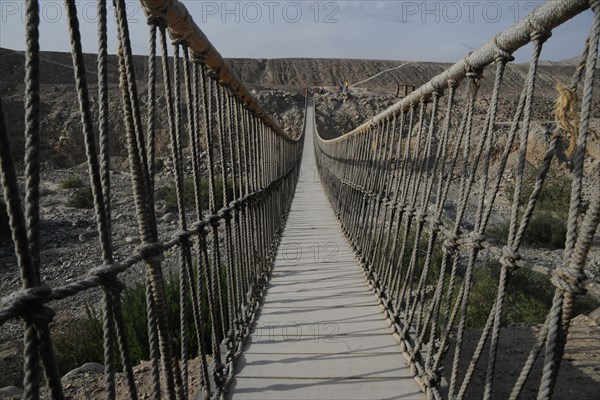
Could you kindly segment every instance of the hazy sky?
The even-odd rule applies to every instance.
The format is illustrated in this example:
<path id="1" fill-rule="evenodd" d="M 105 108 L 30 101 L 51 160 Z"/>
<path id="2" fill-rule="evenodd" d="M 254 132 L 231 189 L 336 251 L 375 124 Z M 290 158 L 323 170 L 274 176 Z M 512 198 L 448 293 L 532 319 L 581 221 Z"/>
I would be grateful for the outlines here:
<path id="1" fill-rule="evenodd" d="M 508 0 L 486 1 L 412 1 L 400 0 L 378 1 L 214 1 L 184 0 L 185 4 L 197 23 L 224 57 L 276 58 L 281 57 L 357 58 L 436 61 L 457 61 L 489 40 L 497 33 L 513 24 L 543 2 Z M 573 57 L 581 51 L 592 20 L 592 11 L 587 11 L 555 30 L 542 55 L 542 59 L 559 60 Z M 41 0 L 41 46 L 43 50 L 69 51 L 66 15 L 62 1 Z M 13 49 L 24 49 L 24 0 L 0 0 L 0 46 Z M 77 0 L 85 52 L 96 52 L 96 0 Z M 137 0 L 127 2 L 134 53 L 147 54 L 147 28 L 145 16 Z M 117 41 L 113 23 L 111 28 L 110 51 L 114 52 Z M 528 60 L 528 50 L 524 49 L 517 53 L 517 61 Z"/>

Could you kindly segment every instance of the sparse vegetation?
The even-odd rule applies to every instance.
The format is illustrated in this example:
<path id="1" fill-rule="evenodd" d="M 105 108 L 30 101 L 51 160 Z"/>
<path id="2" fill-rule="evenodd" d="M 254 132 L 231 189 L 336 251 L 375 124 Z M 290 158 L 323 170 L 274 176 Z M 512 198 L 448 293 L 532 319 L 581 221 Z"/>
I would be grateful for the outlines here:
<path id="1" fill-rule="evenodd" d="M 529 326 L 544 323 L 551 306 L 555 289 L 548 276 L 543 275 L 527 269 L 518 269 L 509 280 L 506 291 L 501 322 L 502 326 L 517 325 Z M 485 325 L 492 306 L 496 298 L 501 268 L 499 262 L 490 262 L 477 267 L 474 272 L 472 289 L 467 314 L 467 327 L 472 329 L 481 328 Z M 582 314 L 587 314 L 600 306 L 600 302 L 590 296 L 578 296 L 575 300 L 572 317 Z"/>
<path id="2" fill-rule="evenodd" d="M 571 186 L 570 180 L 565 177 L 549 176 L 546 180 L 537 202 L 536 207 L 523 237 L 524 244 L 534 246 L 552 249 L 563 249 L 566 238 Z M 527 177 L 524 181 L 524 186 L 520 201 L 522 211 L 526 207 L 529 197 L 532 193 L 535 182 L 535 177 Z M 506 240 L 509 232 L 509 220 L 498 226 L 488 229 L 489 236 L 499 240 Z M 514 193 L 514 186 L 510 185 L 506 190 L 507 197 L 512 200 Z"/>
<path id="3" fill-rule="evenodd" d="M 55 333 L 55 346 L 57 362 L 60 373 L 64 374 L 78 367 L 87 362 L 94 362 L 103 363 L 103 336 L 101 310 L 96 310 L 87 305 L 86 312 L 86 317 L 67 326 L 67 328 Z M 132 362 L 136 364 L 143 360 L 149 359 L 149 347 L 147 327 L 146 300 L 146 289 L 144 285 L 138 283 L 126 289 L 123 293 L 121 303 L 126 333 Z M 180 351 L 180 339 L 181 333 L 179 319 L 180 312 L 179 293 L 179 278 L 178 274 L 172 274 L 165 282 L 165 291 L 167 302 L 167 313 L 170 318 L 170 324 L 173 340 L 173 350 L 177 355 Z M 186 323 L 188 327 L 190 357 L 196 357 L 198 353 L 198 347 L 191 308 L 191 300 L 188 296 L 187 302 L 188 316 Z M 203 327 L 202 334 L 206 349 L 210 351 L 210 324 L 207 300 L 203 299 L 202 305 Z M 120 361 L 120 357 L 116 355 L 115 359 Z"/>
<path id="4" fill-rule="evenodd" d="M 61 188 L 66 189 L 73 189 L 82 188 L 84 185 L 83 181 L 79 178 L 75 177 L 71 177 L 64 180 L 60 183 Z"/>
<path id="5" fill-rule="evenodd" d="M 174 182 L 169 185 L 158 189 L 156 193 L 156 199 L 159 200 L 165 201 L 167 211 L 172 212 L 177 212 L 177 194 L 175 182 Z M 193 207 L 195 203 L 194 189 L 194 181 L 193 177 L 189 176 L 184 178 L 183 193 L 184 191 L 184 203 L 186 207 Z M 209 185 L 207 180 L 204 178 L 201 182 L 201 205 L 203 210 L 208 209 L 209 201 Z M 223 200 L 222 196 L 223 184 L 222 179 L 218 178 L 215 181 L 215 197 L 217 210 L 223 207 Z M 227 187 L 229 198 L 232 198 L 233 190 L 233 184 L 230 178 L 227 182 Z"/>
<path id="6" fill-rule="evenodd" d="M 506 291 L 501 324 L 505 326 L 515 325 L 528 326 L 543 323 L 550 309 L 555 291 L 555 287 L 550 281 L 550 277 L 527 269 L 519 269 L 509 278 Z M 487 261 L 483 260 L 476 264 L 472 279 L 472 288 L 468 304 L 466 322 L 468 329 L 479 329 L 484 327 L 497 294 L 501 268 L 499 261 Z M 443 252 L 439 243 L 433 247 L 432 260 L 428 275 L 428 281 L 430 285 L 435 285 L 439 278 Z M 600 301 L 591 296 L 577 296 L 575 303 L 572 316 L 589 313 L 600 306 Z M 424 232 L 418 244 L 418 259 L 412 274 L 418 280 L 424 266 L 428 237 Z M 465 267 L 463 263 L 457 271 L 455 286 L 450 304 L 442 304 L 442 310 L 453 307 L 458 291 L 464 280 Z M 403 274 L 406 274 L 415 239 L 414 228 L 410 228 L 403 263 Z M 445 273 L 444 280 L 445 288 L 449 285 L 451 272 L 449 268 Z M 400 252 L 400 242 L 403 236 L 401 231 L 395 250 L 397 256 Z M 538 228 L 534 226 L 533 232 L 537 232 Z M 543 239 L 540 231 L 539 242 Z M 543 233 L 550 236 L 553 232 Z"/>
<path id="7" fill-rule="evenodd" d="M 90 187 L 82 187 L 74 190 L 69 196 L 67 202 L 67 206 L 82 209 L 91 209 L 94 205 L 93 200 L 93 196 L 92 191 Z"/>
<path id="8" fill-rule="evenodd" d="M 103 363 L 103 341 L 102 324 L 101 320 L 90 306 L 86 306 L 86 317 L 71 323 L 62 325 L 60 330 L 56 331 L 53 336 L 57 367 L 61 374 L 63 375 L 87 362 L 92 362 Z"/>

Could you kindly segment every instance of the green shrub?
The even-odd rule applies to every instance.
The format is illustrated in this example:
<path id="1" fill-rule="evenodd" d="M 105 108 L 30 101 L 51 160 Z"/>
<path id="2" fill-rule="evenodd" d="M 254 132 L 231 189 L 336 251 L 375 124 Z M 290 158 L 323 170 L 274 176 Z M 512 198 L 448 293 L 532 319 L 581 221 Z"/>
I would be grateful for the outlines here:
<path id="1" fill-rule="evenodd" d="M 174 182 L 167 186 L 161 187 L 156 192 L 156 199 L 159 200 L 165 201 L 166 205 L 167 211 L 172 212 L 177 212 L 177 193 L 175 184 Z M 193 177 L 189 176 L 185 177 L 183 182 L 184 204 L 186 208 L 193 207 L 195 206 L 195 190 Z M 201 179 L 201 205 L 203 210 L 207 210 L 209 203 L 209 185 L 207 179 Z M 218 178 L 215 181 L 215 197 L 217 210 L 223 208 L 223 201 L 222 196 L 223 184 L 222 179 Z M 232 200 L 233 190 L 233 184 L 231 179 L 227 179 L 228 198 Z"/>
<path id="2" fill-rule="evenodd" d="M 552 304 L 555 288 L 551 282 L 549 277 L 527 269 L 519 269 L 509 278 L 504 301 L 501 325 L 505 326 L 513 324 L 527 326 L 544 323 Z M 474 272 L 472 289 L 469 301 L 467 315 L 467 327 L 472 329 L 481 328 L 485 325 L 492 306 L 496 298 L 501 268 L 499 262 L 491 262 L 485 265 L 477 267 Z M 575 298 L 572 317 L 582 314 L 587 314 L 600 306 L 600 302 L 589 296 L 580 296 Z"/>
<path id="3" fill-rule="evenodd" d="M 134 363 L 138 363 L 140 360 L 149 359 L 149 340 L 147 328 L 146 297 L 146 286 L 138 283 L 130 287 L 123 293 L 122 306 L 126 331 L 130 345 L 131 355 Z M 165 283 L 165 292 L 167 303 L 167 313 L 170 319 L 170 326 L 174 343 L 173 351 L 178 355 L 181 347 L 180 341 L 181 329 L 179 318 L 180 314 L 179 289 L 179 275 L 171 274 Z M 196 357 L 198 353 L 197 341 L 192 311 L 191 298 L 188 291 L 188 296 L 186 300 L 187 314 L 186 324 L 189 336 L 189 349 L 191 357 Z M 208 309 L 207 302 L 203 302 L 203 308 L 201 312 L 204 319 L 203 324 L 203 335 L 206 348 L 210 350 L 210 327 L 208 319 Z"/>
<path id="4" fill-rule="evenodd" d="M 103 350 L 103 336 L 101 310 L 94 310 L 91 306 L 86 306 L 86 317 L 69 325 L 55 334 L 54 343 L 59 371 L 63 374 L 88 362 L 104 363 Z M 145 285 L 139 283 L 127 288 L 123 293 L 121 301 L 124 322 L 131 358 L 134 365 L 150 357 L 147 327 L 146 298 L 146 290 Z M 167 303 L 167 309 L 173 341 L 173 348 L 174 354 L 180 354 L 180 343 L 181 331 L 179 319 L 180 312 L 179 291 L 179 275 L 172 274 L 165 281 L 165 292 Z M 186 324 L 189 336 L 189 347 L 190 357 L 198 357 L 198 346 L 193 317 L 190 297 L 188 291 Z M 211 350 L 210 324 L 207 298 L 202 298 L 202 337 L 207 353 Z M 117 366 L 121 368 L 120 358 L 117 345 L 115 347 Z"/>
<path id="5" fill-rule="evenodd" d="M 82 188 L 84 185 L 83 181 L 80 178 L 74 177 L 70 178 L 68 178 L 64 180 L 60 183 L 60 186 L 64 189 L 73 189 Z"/>
<path id="6" fill-rule="evenodd" d="M 103 338 L 101 318 L 97 314 L 91 307 L 86 306 L 86 318 L 67 324 L 63 324 L 57 332 L 53 336 L 53 341 L 57 365 L 60 374 L 63 375 L 87 362 L 104 363 L 103 350 Z"/>
<path id="7" fill-rule="evenodd" d="M 82 209 L 91 209 L 94 205 L 93 200 L 93 196 L 92 191 L 90 187 L 79 188 L 74 190 L 69 196 L 67 202 L 67 206 Z"/>
<path id="8" fill-rule="evenodd" d="M 570 180 L 565 177 L 548 176 L 539 195 L 537 203 L 523 238 L 525 244 L 553 249 L 563 249 L 566 238 L 571 186 Z M 526 177 L 523 184 L 523 188 L 519 204 L 522 212 L 524 211 L 535 183 L 535 177 Z M 509 231 L 509 222 L 508 220 L 495 227 L 488 228 L 488 233 L 491 238 L 506 241 Z M 506 193 L 509 199 L 513 199 L 514 191 L 514 186 L 507 186 Z"/>
<path id="9" fill-rule="evenodd" d="M 567 230 L 566 219 L 560 219 L 550 212 L 546 211 L 534 212 L 531 218 L 523 237 L 524 244 L 529 245 L 552 249 L 559 249 L 564 248 Z M 507 221 L 498 226 L 489 229 L 489 235 L 494 238 L 504 240 L 508 239 L 509 227 L 509 222 Z"/>

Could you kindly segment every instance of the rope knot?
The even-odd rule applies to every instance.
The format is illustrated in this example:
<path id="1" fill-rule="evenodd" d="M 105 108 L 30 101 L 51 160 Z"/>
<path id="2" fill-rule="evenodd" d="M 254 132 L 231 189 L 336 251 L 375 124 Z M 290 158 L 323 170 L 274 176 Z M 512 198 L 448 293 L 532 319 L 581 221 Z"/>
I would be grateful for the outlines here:
<path id="1" fill-rule="evenodd" d="M 467 56 L 466 56 L 464 60 L 465 66 L 465 76 L 474 80 L 477 82 L 482 76 L 484 71 L 480 68 L 476 68 L 470 63 L 469 59 L 472 53 L 473 52 L 469 52 Z"/>
<path id="2" fill-rule="evenodd" d="M 485 240 L 485 237 L 480 234 L 478 233 L 480 232 L 473 231 L 469 236 L 472 242 L 472 246 L 478 250 L 479 250 L 483 249 L 482 242 L 486 241 Z"/>
<path id="3" fill-rule="evenodd" d="M 206 233 L 207 233 L 205 228 L 207 224 L 206 221 L 205 221 L 201 220 L 203 221 L 198 221 L 193 224 L 192 225 L 192 230 L 197 233 L 202 235 L 206 235 Z"/>
<path id="4" fill-rule="evenodd" d="M 162 29 L 166 29 L 168 26 L 166 20 L 166 14 L 165 10 L 154 10 L 150 13 L 148 13 L 147 22 L 148 25 L 153 25 L 157 27 Z"/>
<path id="5" fill-rule="evenodd" d="M 471 70 L 465 74 L 465 76 L 474 80 L 474 81 L 478 81 L 482 76 L 482 74 L 481 70 Z"/>
<path id="6" fill-rule="evenodd" d="M 18 312 L 24 320 L 38 326 L 47 326 L 52 320 L 55 314 L 54 310 L 44 305 L 44 302 L 52 292 L 51 288 L 44 284 L 23 290 L 14 293 L 2 299 L 0 303 L 2 314 L 9 312 L 11 307 Z M 2 323 L 7 320 L 6 315 L 2 315 Z"/>
<path id="7" fill-rule="evenodd" d="M 232 217 L 232 208 L 228 207 L 220 210 L 218 214 L 220 218 L 221 218 L 227 222 L 231 221 Z"/>
<path id="8" fill-rule="evenodd" d="M 190 61 L 194 63 L 201 64 L 205 62 L 207 57 L 207 53 L 205 52 L 200 53 L 195 51 L 190 53 Z"/>
<path id="9" fill-rule="evenodd" d="M 35 305 L 27 308 L 25 312 L 22 315 L 22 319 L 37 326 L 46 326 L 52 321 L 55 314 L 53 309 L 42 304 L 40 303 Z"/>
<path id="10" fill-rule="evenodd" d="M 441 97 L 443 94 L 445 89 L 444 85 L 443 85 L 438 82 L 434 80 L 433 82 L 432 80 L 432 86 L 434 90 L 432 94 L 433 97 Z"/>
<path id="11" fill-rule="evenodd" d="M 100 284 L 104 288 L 111 293 L 117 294 L 121 292 L 125 289 L 125 285 L 118 280 L 116 271 L 114 271 L 114 267 L 118 264 L 111 264 L 109 265 L 103 265 L 99 267 L 91 269 L 88 274 L 89 276 L 93 276 Z"/>
<path id="12" fill-rule="evenodd" d="M 146 242 L 141 244 L 138 249 L 143 259 L 151 263 L 157 263 L 161 262 L 164 258 L 162 251 L 163 243 L 160 241 L 153 242 Z"/>
<path id="13" fill-rule="evenodd" d="M 423 224 L 425 221 L 426 213 L 423 212 L 419 210 L 415 214 L 415 221 L 419 224 Z"/>
<path id="14" fill-rule="evenodd" d="M 574 295 L 580 295 L 585 293 L 587 291 L 581 286 L 581 282 L 585 280 L 586 278 L 585 274 L 581 271 L 563 267 L 556 269 L 550 281 L 558 288 L 566 292 L 568 292 Z"/>
<path id="15" fill-rule="evenodd" d="M 453 234 L 452 235 L 452 236 L 446 239 L 443 243 L 443 251 L 450 255 L 456 253 L 457 250 L 459 245 L 458 242 L 459 239 L 457 235 Z"/>
<path id="16" fill-rule="evenodd" d="M 438 385 L 438 376 L 432 371 L 428 369 L 427 368 L 424 375 L 422 376 L 424 385 L 428 387 L 437 387 Z"/>
<path id="17" fill-rule="evenodd" d="M 507 268 L 512 272 L 516 269 L 516 261 L 520 259 L 520 255 L 513 250 L 511 246 L 506 245 L 502 249 L 502 254 L 500 258 L 500 263 Z"/>
<path id="18" fill-rule="evenodd" d="M 179 240 L 181 245 L 186 247 L 190 247 L 192 243 L 191 244 L 190 238 L 193 232 L 184 230 L 180 230 L 175 233 L 176 236 Z"/>
<path id="19" fill-rule="evenodd" d="M 182 51 L 187 51 L 187 46 L 186 44 L 190 35 L 188 34 L 184 36 L 179 36 L 172 38 L 172 45 L 175 46 L 181 45 L 183 47 Z"/>
<path id="20" fill-rule="evenodd" d="M 220 221 L 221 217 L 217 214 L 210 214 L 207 219 L 207 223 L 211 225 L 214 228 L 218 227 L 220 225 Z"/>
<path id="21" fill-rule="evenodd" d="M 498 39 L 497 35 L 494 39 L 493 45 L 494 45 L 496 53 L 495 58 L 495 62 L 498 63 L 502 62 L 507 63 L 513 61 L 515 59 L 512 55 L 512 54 L 508 52 L 504 49 L 498 44 Z"/>
<path id="22" fill-rule="evenodd" d="M 235 200 L 231 202 L 230 201 L 229 207 L 233 208 L 234 210 L 239 211 L 242 209 L 243 201 L 241 200 Z"/>
<path id="23" fill-rule="evenodd" d="M 442 222 L 440 218 L 435 218 L 430 220 L 430 228 L 432 232 L 439 232 L 439 229 L 442 224 Z"/>
<path id="24" fill-rule="evenodd" d="M 53 293 L 50 287 L 46 285 L 41 285 L 25 289 L 20 290 L 7 295 L 0 299 L 0 325 L 9 319 L 14 318 L 22 314 L 28 314 L 28 310 L 44 303 L 47 298 Z"/>
<path id="25" fill-rule="evenodd" d="M 532 17 L 527 19 L 527 23 L 529 24 L 532 29 L 530 36 L 531 41 L 537 41 L 544 42 L 553 35 L 552 33 L 544 27 L 538 24 Z"/>

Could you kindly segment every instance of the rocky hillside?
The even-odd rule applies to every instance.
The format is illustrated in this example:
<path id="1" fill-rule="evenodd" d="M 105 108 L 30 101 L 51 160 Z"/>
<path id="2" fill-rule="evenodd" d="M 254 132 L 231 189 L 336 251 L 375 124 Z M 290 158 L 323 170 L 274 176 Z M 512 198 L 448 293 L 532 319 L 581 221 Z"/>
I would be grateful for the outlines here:
<path id="1" fill-rule="evenodd" d="M 398 84 L 421 85 L 451 64 L 424 62 L 412 62 L 355 87 L 354 83 L 362 81 L 380 72 L 404 64 L 399 61 L 324 59 L 233 59 L 229 60 L 240 79 L 253 89 L 256 96 L 289 134 L 297 135 L 301 129 L 304 88 L 322 86 L 333 92 L 335 81 L 350 81 L 352 95 L 346 104 L 332 95 L 320 106 L 318 118 L 321 131 L 328 137 L 336 136 L 361 124 L 366 119 L 394 103 Z M 41 59 L 42 145 L 45 159 L 53 165 L 60 167 L 72 166 L 84 161 L 83 142 L 80 132 L 79 116 L 70 53 L 42 52 Z M 22 52 L 0 48 L 0 91 L 16 158 L 20 159 L 23 151 L 24 109 L 23 104 L 24 56 Z M 542 65 L 537 83 L 536 120 L 551 120 L 552 105 L 556 97 L 556 82 L 569 82 L 574 69 L 572 59 L 560 65 Z M 120 107 L 116 56 L 112 55 L 109 59 L 110 100 L 110 121 L 112 148 L 115 156 L 125 156 L 125 147 Z M 511 65 L 507 69 L 502 99 L 501 118 L 509 119 L 511 110 L 527 73 L 527 65 Z M 159 156 L 168 152 L 167 117 L 162 86 L 159 82 L 157 90 L 159 107 L 157 119 Z M 135 56 L 135 68 L 143 112 L 146 102 L 147 57 Z M 97 115 L 96 76 L 96 56 L 88 53 L 85 58 L 90 88 L 93 115 Z M 487 70 L 482 81 L 482 91 L 489 95 L 493 78 Z M 158 76 L 162 74 L 159 61 Z M 596 103 L 600 103 L 600 97 L 596 97 Z"/>

